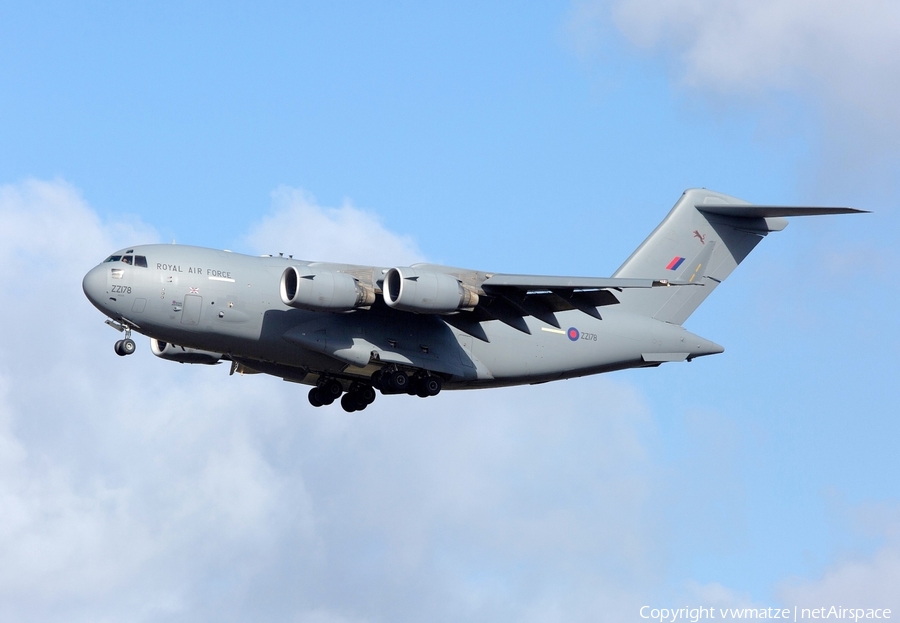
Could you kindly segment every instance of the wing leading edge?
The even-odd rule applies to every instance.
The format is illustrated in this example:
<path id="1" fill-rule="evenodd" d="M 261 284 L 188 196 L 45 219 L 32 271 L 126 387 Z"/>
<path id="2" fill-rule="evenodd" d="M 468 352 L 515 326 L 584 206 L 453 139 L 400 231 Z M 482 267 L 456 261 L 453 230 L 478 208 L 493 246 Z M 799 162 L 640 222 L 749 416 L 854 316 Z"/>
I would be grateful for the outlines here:
<path id="1" fill-rule="evenodd" d="M 583 290 L 596 289 L 616 289 L 662 287 L 673 285 L 693 285 L 686 282 L 681 282 L 662 279 L 602 278 L 528 275 L 510 274 L 495 274 L 483 282 L 481 286 L 498 287 L 507 287 L 530 290 L 549 289 L 579 289 Z"/>

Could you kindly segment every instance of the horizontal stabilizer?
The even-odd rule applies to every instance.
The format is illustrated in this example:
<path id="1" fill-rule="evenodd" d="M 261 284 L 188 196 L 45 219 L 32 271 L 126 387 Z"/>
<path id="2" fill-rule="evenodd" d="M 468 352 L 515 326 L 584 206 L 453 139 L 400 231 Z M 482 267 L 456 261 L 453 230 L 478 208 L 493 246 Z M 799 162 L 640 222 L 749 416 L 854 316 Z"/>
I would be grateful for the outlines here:
<path id="1" fill-rule="evenodd" d="M 803 216 L 864 213 L 869 211 L 846 207 L 819 207 L 785 206 L 718 204 L 699 204 L 694 207 L 703 212 L 725 216 L 748 218 L 769 218 Z"/>

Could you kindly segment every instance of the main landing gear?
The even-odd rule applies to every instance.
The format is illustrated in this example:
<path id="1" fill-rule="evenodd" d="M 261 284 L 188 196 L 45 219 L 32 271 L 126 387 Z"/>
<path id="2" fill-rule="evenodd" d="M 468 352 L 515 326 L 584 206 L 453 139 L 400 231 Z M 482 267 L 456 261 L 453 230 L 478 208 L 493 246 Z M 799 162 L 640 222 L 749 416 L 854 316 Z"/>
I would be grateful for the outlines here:
<path id="1" fill-rule="evenodd" d="M 372 376 L 372 384 L 384 394 L 399 394 L 406 393 L 410 395 L 416 395 L 423 398 L 437 395 L 442 389 L 442 379 L 427 372 L 421 372 L 411 377 L 403 370 L 393 367 L 376 371 Z"/>
<path id="2" fill-rule="evenodd" d="M 377 388 L 383 394 L 403 394 L 416 395 L 423 398 L 436 395 L 442 390 L 442 378 L 423 371 L 412 376 L 395 366 L 390 366 L 376 371 L 371 378 L 371 384 L 360 382 L 353 382 L 345 394 L 343 384 L 338 379 L 322 376 L 316 386 L 309 391 L 308 398 L 312 406 L 319 407 L 331 404 L 340 398 L 340 404 L 346 412 L 361 411 L 374 402 Z"/>
<path id="3" fill-rule="evenodd" d="M 309 391 L 308 397 L 310 404 L 317 407 L 331 404 L 340 397 L 342 409 L 348 412 L 360 411 L 364 409 L 375 400 L 376 396 L 375 390 L 369 385 L 354 382 L 345 395 L 341 382 L 332 378 L 324 378 L 319 381 L 318 385 Z"/>
<path id="4" fill-rule="evenodd" d="M 321 378 L 317 386 L 310 390 L 308 397 L 310 404 L 316 407 L 332 404 L 343 392 L 343 386 L 338 380 L 331 378 Z"/>
<path id="5" fill-rule="evenodd" d="M 375 390 L 370 386 L 357 383 L 354 383 L 346 394 L 341 399 L 341 406 L 347 412 L 362 411 L 375 400 L 376 396 Z"/>

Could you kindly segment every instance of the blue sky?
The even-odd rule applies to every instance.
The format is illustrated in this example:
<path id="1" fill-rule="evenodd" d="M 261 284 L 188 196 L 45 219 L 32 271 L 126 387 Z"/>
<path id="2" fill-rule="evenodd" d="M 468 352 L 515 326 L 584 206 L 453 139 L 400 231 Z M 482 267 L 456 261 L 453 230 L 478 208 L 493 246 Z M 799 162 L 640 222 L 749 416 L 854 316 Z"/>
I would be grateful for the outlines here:
<path id="1" fill-rule="evenodd" d="M 37 620 L 272 620 L 322 622 L 454 620 L 637 621 L 639 606 L 840 604 L 900 609 L 900 493 L 894 316 L 900 114 L 896 110 L 900 12 L 887 0 L 847 3 L 617 0 L 522 7 L 515 3 L 177 5 L 78 3 L 6 3 L 0 10 L 0 244 L 7 305 L 0 324 L 0 493 L 8 510 L 0 524 L 0 551 L 11 564 L 0 575 L 0 613 Z M 228 378 L 224 369 L 177 366 L 153 358 L 146 343 L 126 362 L 112 353 L 113 335 L 79 292 L 82 273 L 119 245 L 159 240 L 300 257 L 398 264 L 421 260 L 510 272 L 609 276 L 656 225 L 686 187 L 705 186 L 760 203 L 853 205 L 875 215 L 800 220 L 766 240 L 685 326 L 726 347 L 726 353 L 694 362 L 533 387 L 445 395 L 430 403 L 379 400 L 365 415 L 309 409 L 302 389 L 272 378 Z"/>

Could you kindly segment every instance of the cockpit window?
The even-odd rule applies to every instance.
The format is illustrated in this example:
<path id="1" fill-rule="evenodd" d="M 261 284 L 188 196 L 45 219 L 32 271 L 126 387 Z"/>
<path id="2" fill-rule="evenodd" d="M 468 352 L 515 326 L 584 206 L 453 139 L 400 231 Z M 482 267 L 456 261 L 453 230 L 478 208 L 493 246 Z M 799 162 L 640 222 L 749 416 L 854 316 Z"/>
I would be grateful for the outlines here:
<path id="1" fill-rule="evenodd" d="M 134 257 L 134 265 L 138 267 L 148 267 L 146 256 L 136 255 Z"/>
<path id="2" fill-rule="evenodd" d="M 126 264 L 131 265 L 132 263 L 133 256 L 129 255 L 124 255 L 126 256 L 123 256 L 121 261 Z"/>
<path id="3" fill-rule="evenodd" d="M 122 256 L 118 255 L 113 255 L 111 256 L 104 261 L 106 262 L 116 262 L 120 261 Z"/>

